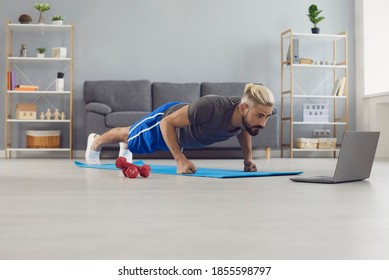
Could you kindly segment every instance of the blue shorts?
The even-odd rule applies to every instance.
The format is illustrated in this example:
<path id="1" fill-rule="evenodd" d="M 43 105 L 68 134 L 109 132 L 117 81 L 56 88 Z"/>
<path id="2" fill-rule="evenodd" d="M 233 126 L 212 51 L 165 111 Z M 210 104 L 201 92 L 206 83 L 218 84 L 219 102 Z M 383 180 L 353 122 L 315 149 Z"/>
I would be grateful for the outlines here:
<path id="1" fill-rule="evenodd" d="M 160 122 L 166 110 L 171 107 L 178 104 L 184 104 L 181 102 L 171 102 L 163 105 L 158 108 L 130 127 L 128 135 L 128 148 L 132 153 L 139 154 L 152 153 L 159 150 L 162 151 L 170 151 L 166 144 L 163 138 L 160 128 Z"/>

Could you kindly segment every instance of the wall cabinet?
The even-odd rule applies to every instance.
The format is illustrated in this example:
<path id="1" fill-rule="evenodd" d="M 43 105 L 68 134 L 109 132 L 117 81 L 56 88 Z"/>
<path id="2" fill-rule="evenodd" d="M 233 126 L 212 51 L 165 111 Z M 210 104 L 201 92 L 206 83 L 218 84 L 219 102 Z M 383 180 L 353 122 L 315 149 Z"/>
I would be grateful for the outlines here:
<path id="1" fill-rule="evenodd" d="M 7 86 L 5 93 L 5 158 L 11 157 L 12 152 L 24 154 L 41 152 L 45 156 L 49 153 L 59 152 L 66 153 L 72 158 L 73 96 L 73 36 L 74 30 L 73 25 L 31 24 L 15 24 L 8 22 L 6 29 L 6 64 Z M 60 131 L 60 143 L 58 147 L 52 148 L 27 148 L 26 130 L 33 130 Z M 19 118 L 21 108 L 36 108 L 36 115 L 32 118 Z M 63 80 L 64 88 L 58 88 L 57 75 L 64 72 Z M 45 48 L 45 57 L 39 56 L 37 51 L 41 48 Z M 47 114 L 48 110 L 52 114 L 51 117 Z M 32 106 L 21 106 L 26 103 Z M 17 107 L 19 111 L 17 116 Z"/>
<path id="2" fill-rule="evenodd" d="M 336 34 L 318 34 L 296 33 L 290 29 L 281 33 L 281 157 L 289 156 L 293 158 L 298 153 L 328 153 L 335 157 L 338 151 L 343 133 L 348 127 L 348 70 L 347 47 L 347 32 Z M 302 148 L 297 144 L 297 140 L 321 138 L 326 137 L 332 140 L 337 139 L 337 146 L 330 148 Z M 325 118 L 309 118 L 306 114 L 325 114 Z M 307 111 L 307 109 L 316 108 L 322 108 L 318 111 Z"/>

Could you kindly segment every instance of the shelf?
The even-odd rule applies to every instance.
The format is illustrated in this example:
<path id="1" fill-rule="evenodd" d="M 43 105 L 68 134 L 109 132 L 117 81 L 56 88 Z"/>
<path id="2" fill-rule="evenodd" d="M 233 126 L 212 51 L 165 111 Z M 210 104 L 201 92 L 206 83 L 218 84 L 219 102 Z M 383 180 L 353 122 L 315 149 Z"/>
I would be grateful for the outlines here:
<path id="1" fill-rule="evenodd" d="M 33 152 L 52 151 L 60 151 L 69 152 L 70 150 L 70 148 L 6 148 L 7 151 L 14 151 L 29 152 Z"/>
<path id="2" fill-rule="evenodd" d="M 7 91 L 7 93 L 12 94 L 26 94 L 31 95 L 29 94 L 42 95 L 69 95 L 70 93 L 70 91 Z"/>
<path id="3" fill-rule="evenodd" d="M 42 120 L 38 119 L 34 120 L 28 120 L 12 119 L 8 119 L 5 121 L 9 122 L 18 123 L 70 123 L 70 121 L 69 119 L 65 120 Z"/>
<path id="4" fill-rule="evenodd" d="M 8 57 L 8 60 L 12 62 L 12 61 L 19 62 L 54 62 L 52 61 L 59 62 L 70 62 L 71 60 L 71 58 L 51 58 L 47 57 L 43 58 L 33 57 Z"/>
<path id="5" fill-rule="evenodd" d="M 306 149 L 296 148 L 291 149 L 295 152 L 297 151 L 298 152 L 338 152 L 341 150 L 339 149 Z"/>
<path id="6" fill-rule="evenodd" d="M 293 94 L 293 98 L 306 98 L 308 99 L 312 98 L 323 99 L 345 99 L 348 97 L 346 96 L 342 96 L 324 95 L 299 95 Z M 287 92 L 285 94 L 284 92 L 284 97 L 286 96 L 290 96 L 290 94 L 291 93 Z"/>
<path id="7" fill-rule="evenodd" d="M 293 124 L 300 125 L 347 125 L 347 123 L 345 122 L 293 122 Z"/>
<path id="8" fill-rule="evenodd" d="M 70 31 L 72 25 L 62 25 L 44 24 L 23 24 L 9 23 L 8 25 L 11 31 L 24 31 L 28 32 L 35 31 L 53 31 L 57 32 L 61 30 L 66 31 Z"/>
<path id="9" fill-rule="evenodd" d="M 346 39 L 347 35 L 345 34 L 321 34 L 301 33 L 292 33 L 293 40 L 294 39 L 302 39 L 324 41 L 330 41 L 337 40 Z M 289 39 L 290 38 L 290 34 L 289 32 L 284 36 L 282 37 L 285 39 Z"/>
<path id="10" fill-rule="evenodd" d="M 334 158 L 340 147 L 334 147 L 334 149 L 300 149 L 292 147 L 294 142 L 293 137 L 295 138 L 308 133 L 311 129 L 315 129 L 321 126 L 328 127 L 331 136 L 337 135 L 340 131 L 344 131 L 348 129 L 348 98 L 349 94 L 353 95 L 353 92 L 349 92 L 348 82 L 348 55 L 347 32 L 343 32 L 336 34 L 318 34 L 293 32 L 291 28 L 281 33 L 281 134 L 280 140 L 281 153 L 281 157 L 284 157 L 284 152 L 289 151 L 290 158 L 293 158 L 293 152 L 331 152 Z M 330 118 L 321 118 L 328 121 L 317 122 L 313 119 L 309 122 L 303 120 L 304 103 L 315 103 L 316 104 L 327 104 L 326 110 Z M 342 96 L 333 95 L 335 84 L 341 77 L 346 77 L 346 82 L 343 87 L 342 83 Z M 303 64 L 292 58 L 297 54 L 310 59 L 315 58 L 313 64 Z M 306 78 L 306 74 L 309 74 L 309 78 Z"/>
<path id="11" fill-rule="evenodd" d="M 292 66 L 298 68 L 321 68 L 326 69 L 324 68 L 331 69 L 345 69 L 348 67 L 345 65 L 329 65 L 311 64 L 297 64 L 293 63 Z M 290 63 L 289 65 L 286 66 L 290 66 Z"/>
<path id="12" fill-rule="evenodd" d="M 5 61 L 5 73 L 7 73 L 7 84 L 46 85 L 35 91 L 33 88 L 15 88 L 11 90 L 4 89 L 5 104 L 5 116 L 4 123 L 5 139 L 4 144 L 5 158 L 11 157 L 12 151 L 21 152 L 43 152 L 45 157 L 51 152 L 69 152 L 69 158 L 72 158 L 73 146 L 73 104 L 74 32 L 74 27 L 72 23 L 60 25 L 50 23 L 48 24 L 28 24 L 12 23 L 9 19 L 6 24 L 5 49 L 4 55 Z M 64 148 L 23 148 L 16 144 L 13 139 L 18 139 L 18 136 L 23 134 L 23 127 L 38 127 L 41 129 L 55 129 L 64 132 L 65 142 Z M 62 108 L 62 111 L 66 111 L 66 119 L 52 119 L 40 118 L 46 116 L 42 111 L 37 118 L 31 120 L 21 119 L 16 119 L 15 105 L 31 99 L 35 100 L 30 102 L 34 103 L 41 108 L 47 103 L 49 104 L 48 108 Z M 62 47 L 67 49 L 67 56 L 55 57 L 46 53 L 46 56 L 41 58 L 33 54 L 26 57 L 19 57 L 19 51 L 16 51 L 15 43 L 19 45 L 20 41 L 30 46 L 35 42 L 42 41 L 49 47 Z M 56 91 L 54 74 L 60 73 L 56 71 L 68 72 L 64 81 L 66 85 L 65 90 L 62 86 L 60 91 Z M 24 111 L 37 110 L 26 107 Z M 12 71 L 18 75 L 9 76 Z M 39 153 L 35 156 L 41 156 Z"/>

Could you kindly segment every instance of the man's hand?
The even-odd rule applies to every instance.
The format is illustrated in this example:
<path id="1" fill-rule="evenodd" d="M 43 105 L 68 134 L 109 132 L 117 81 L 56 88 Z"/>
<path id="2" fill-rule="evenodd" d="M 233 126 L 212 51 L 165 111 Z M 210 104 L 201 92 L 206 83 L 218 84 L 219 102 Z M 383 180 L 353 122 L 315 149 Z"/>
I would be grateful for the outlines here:
<path id="1" fill-rule="evenodd" d="M 257 168 L 254 162 L 250 160 L 245 160 L 244 163 L 244 171 L 247 172 L 256 172 L 257 170 Z"/>
<path id="2" fill-rule="evenodd" d="M 189 160 L 185 158 L 182 159 L 177 161 L 177 174 L 192 174 L 196 172 L 196 168 L 194 164 Z"/>

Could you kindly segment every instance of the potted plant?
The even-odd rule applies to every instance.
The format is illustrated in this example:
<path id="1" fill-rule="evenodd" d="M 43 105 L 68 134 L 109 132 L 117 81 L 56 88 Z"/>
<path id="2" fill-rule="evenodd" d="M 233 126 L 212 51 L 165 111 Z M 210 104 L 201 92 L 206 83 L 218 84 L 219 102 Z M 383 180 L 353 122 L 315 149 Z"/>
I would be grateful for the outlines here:
<path id="1" fill-rule="evenodd" d="M 314 26 L 311 30 L 313 34 L 317 34 L 320 32 L 320 28 L 317 27 L 317 24 L 321 21 L 325 19 L 325 17 L 321 16 L 319 16 L 322 11 L 323 10 L 318 10 L 317 5 L 313 4 L 309 6 L 308 11 L 309 13 L 306 15 L 308 16 L 310 21 L 314 24 Z"/>
<path id="2" fill-rule="evenodd" d="M 52 24 L 55 25 L 62 25 L 63 23 L 63 19 L 65 18 L 61 15 L 54 15 L 52 18 Z"/>
<path id="3" fill-rule="evenodd" d="M 33 6 L 40 12 L 40 16 L 38 22 L 40 24 L 44 24 L 45 22 L 45 20 L 43 16 L 43 12 L 44 12 L 50 9 L 50 5 L 47 3 L 37 3 Z"/>
<path id="4" fill-rule="evenodd" d="M 40 58 L 44 58 L 45 56 L 45 54 L 46 48 L 40 47 L 42 48 L 37 48 L 38 54 L 37 52 L 37 57 Z"/>

